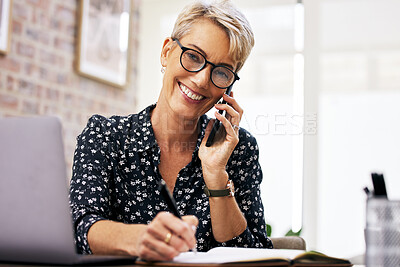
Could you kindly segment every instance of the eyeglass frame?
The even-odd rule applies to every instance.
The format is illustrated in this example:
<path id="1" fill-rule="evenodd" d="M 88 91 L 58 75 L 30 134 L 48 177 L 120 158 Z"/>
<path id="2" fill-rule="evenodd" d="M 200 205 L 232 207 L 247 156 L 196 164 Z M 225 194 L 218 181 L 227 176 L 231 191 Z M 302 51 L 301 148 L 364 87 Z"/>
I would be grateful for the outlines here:
<path id="1" fill-rule="evenodd" d="M 198 51 L 194 49 L 186 47 L 181 44 L 177 38 L 172 38 L 172 40 L 176 42 L 180 48 L 181 48 L 182 52 L 180 56 L 180 63 L 183 68 L 187 71 L 192 73 L 199 72 L 204 69 L 209 63 L 212 67 L 210 74 L 210 79 L 213 84 L 217 87 L 221 89 L 226 89 L 233 85 L 236 81 L 240 79 L 236 72 L 233 71 L 226 66 L 222 65 L 218 65 L 208 61 L 204 55 Z M 182 62 L 182 57 L 184 53 L 189 50 L 193 51 L 199 54 L 204 58 L 205 62 L 203 66 L 198 70 L 194 71 L 189 70 L 185 68 Z M 212 76 L 213 70 L 217 67 L 222 67 L 228 70 L 233 73 L 234 77 L 233 81 L 230 85 L 225 87 L 221 87 L 215 84 L 212 78 Z"/>

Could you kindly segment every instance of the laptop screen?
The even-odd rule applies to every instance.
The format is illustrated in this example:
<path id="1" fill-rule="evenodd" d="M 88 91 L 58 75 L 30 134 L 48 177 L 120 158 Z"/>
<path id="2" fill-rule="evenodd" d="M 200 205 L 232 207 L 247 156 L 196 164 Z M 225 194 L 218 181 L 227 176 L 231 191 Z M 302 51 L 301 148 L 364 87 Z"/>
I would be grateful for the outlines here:
<path id="1" fill-rule="evenodd" d="M 0 118 L 0 125 L 0 237 L 0 260 L 12 260 L 16 257 L 23 261 L 53 262 L 57 260 L 62 261 L 75 253 L 73 238 L 72 220 L 68 203 L 68 185 L 62 138 L 62 128 L 58 119 L 54 117 L 32 117 L 28 118 Z"/>

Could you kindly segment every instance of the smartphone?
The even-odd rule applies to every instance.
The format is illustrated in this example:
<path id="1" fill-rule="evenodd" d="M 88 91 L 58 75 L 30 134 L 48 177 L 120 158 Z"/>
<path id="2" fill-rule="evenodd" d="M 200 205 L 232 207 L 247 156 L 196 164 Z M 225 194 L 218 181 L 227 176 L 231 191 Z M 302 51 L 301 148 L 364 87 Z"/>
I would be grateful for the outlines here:
<path id="1" fill-rule="evenodd" d="M 214 143 L 214 139 L 217 132 L 221 124 L 221 123 L 217 118 L 214 123 L 211 131 L 206 143 L 206 147 L 210 147 Z M 232 90 L 232 86 L 234 85 L 230 85 L 225 92 L 225 94 L 229 95 Z M 221 110 L 217 111 L 222 115 L 224 115 L 225 111 Z M 226 101 L 224 100 L 223 99 L 222 104 L 226 104 Z"/>

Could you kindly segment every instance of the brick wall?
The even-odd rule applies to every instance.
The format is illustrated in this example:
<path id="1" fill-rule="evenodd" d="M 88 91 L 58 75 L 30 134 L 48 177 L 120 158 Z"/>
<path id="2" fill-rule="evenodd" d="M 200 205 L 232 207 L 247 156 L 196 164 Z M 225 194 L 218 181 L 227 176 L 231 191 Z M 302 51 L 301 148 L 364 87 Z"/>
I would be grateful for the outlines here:
<path id="1" fill-rule="evenodd" d="M 78 2 L 74 0 L 13 0 L 12 13 L 11 47 L 9 53 L 5 55 L 0 55 L 0 117 L 9 116 L 54 115 L 60 118 L 63 125 L 64 143 L 67 165 L 68 178 L 71 174 L 72 160 L 76 142 L 76 136 L 81 132 L 91 114 L 101 114 L 107 116 L 115 114 L 127 114 L 135 112 L 135 100 L 137 49 L 138 43 L 137 37 L 138 27 L 138 12 L 140 0 L 135 0 L 134 5 L 132 29 L 130 81 L 129 85 L 123 89 L 116 88 L 78 75 L 74 70 L 75 51 L 78 17 L 77 12 Z"/>

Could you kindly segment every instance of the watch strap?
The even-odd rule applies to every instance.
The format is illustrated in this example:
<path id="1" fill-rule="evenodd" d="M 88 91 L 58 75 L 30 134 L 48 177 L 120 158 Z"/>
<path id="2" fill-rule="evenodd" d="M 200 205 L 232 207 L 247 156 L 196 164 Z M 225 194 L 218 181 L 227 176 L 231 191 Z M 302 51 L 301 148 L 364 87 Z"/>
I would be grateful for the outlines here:
<path id="1" fill-rule="evenodd" d="M 204 189 L 205 194 L 209 197 L 221 197 L 228 196 L 230 195 L 230 191 L 229 189 L 215 190 L 209 190 L 206 185 L 206 187 Z"/>
<path id="2" fill-rule="evenodd" d="M 230 196 L 234 196 L 234 188 L 232 180 L 228 180 L 226 187 L 226 189 L 216 190 L 211 190 L 206 187 L 208 186 L 205 186 L 204 191 L 207 197 L 221 197 Z"/>

